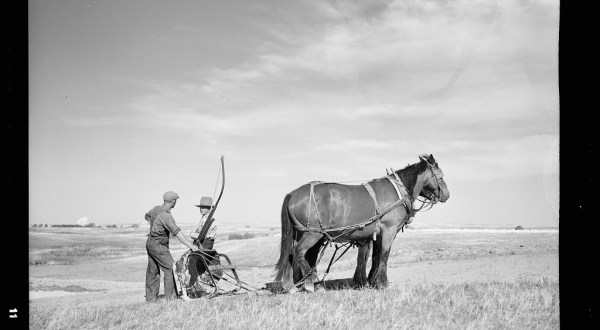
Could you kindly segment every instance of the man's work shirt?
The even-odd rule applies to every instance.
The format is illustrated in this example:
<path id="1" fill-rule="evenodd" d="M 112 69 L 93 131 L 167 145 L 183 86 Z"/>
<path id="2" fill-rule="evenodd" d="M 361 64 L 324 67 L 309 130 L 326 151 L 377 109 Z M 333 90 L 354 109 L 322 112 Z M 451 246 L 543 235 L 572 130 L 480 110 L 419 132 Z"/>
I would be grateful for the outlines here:
<path id="1" fill-rule="evenodd" d="M 169 233 L 176 237 L 181 230 L 176 224 L 172 216 L 168 210 L 162 210 L 165 212 L 159 212 L 154 220 L 152 225 L 150 229 L 149 237 L 169 237 Z"/>
<path id="2" fill-rule="evenodd" d="M 191 236 L 196 239 L 203 228 L 205 223 L 206 223 L 208 214 L 204 216 L 202 216 L 202 217 L 195 231 L 196 232 L 191 233 Z M 213 221 L 205 237 L 205 239 L 215 239 L 217 230 L 216 220 L 214 221 Z"/>
<path id="3" fill-rule="evenodd" d="M 150 225 L 151 228 L 156 217 L 159 213 L 166 212 L 162 207 L 161 205 L 157 206 L 156 206 L 146 213 L 145 216 L 146 222 L 147 220 Z"/>

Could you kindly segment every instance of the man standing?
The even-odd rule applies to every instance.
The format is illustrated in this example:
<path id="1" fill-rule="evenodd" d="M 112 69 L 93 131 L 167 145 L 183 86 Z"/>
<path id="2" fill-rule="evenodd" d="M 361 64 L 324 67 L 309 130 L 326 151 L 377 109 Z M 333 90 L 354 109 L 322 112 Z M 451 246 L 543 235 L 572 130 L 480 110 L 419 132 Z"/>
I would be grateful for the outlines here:
<path id="1" fill-rule="evenodd" d="M 194 244 L 199 246 L 201 245 L 203 249 L 212 250 L 214 245 L 214 241 L 216 237 L 217 226 L 216 226 L 214 218 L 208 220 L 208 215 L 212 207 L 212 197 L 202 197 L 199 204 L 195 206 L 200 208 L 201 217 L 196 228 L 194 232 L 191 233 L 192 238 L 194 238 Z"/>
<path id="2" fill-rule="evenodd" d="M 170 234 L 176 237 L 184 244 L 194 251 L 200 250 L 196 246 L 185 237 L 175 222 L 170 212 L 172 208 L 174 208 L 179 197 L 177 193 L 169 191 L 163 194 L 163 204 L 155 207 L 146 213 L 145 218 L 150 224 L 150 232 L 146 243 L 146 247 L 148 255 L 148 264 L 146 274 L 146 301 L 151 302 L 156 300 L 158 296 L 160 284 L 160 271 L 162 270 L 164 277 L 164 298 L 171 299 L 176 297 L 175 285 L 173 271 L 173 265 L 174 261 L 169 250 L 169 236 Z"/>

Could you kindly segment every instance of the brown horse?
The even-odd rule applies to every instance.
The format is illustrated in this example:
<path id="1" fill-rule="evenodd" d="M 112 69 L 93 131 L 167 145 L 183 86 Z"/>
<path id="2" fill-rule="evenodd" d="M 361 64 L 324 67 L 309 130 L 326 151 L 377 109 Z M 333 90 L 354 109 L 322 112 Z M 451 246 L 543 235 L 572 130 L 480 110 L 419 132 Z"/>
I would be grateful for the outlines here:
<path id="1" fill-rule="evenodd" d="M 413 202 L 419 196 L 429 199 L 431 203 L 444 202 L 449 199 L 449 192 L 441 170 L 433 156 L 422 155 L 419 162 L 408 166 L 385 177 L 372 180 L 362 185 L 348 185 L 333 183 L 313 182 L 302 186 L 287 194 L 282 205 L 282 234 L 280 248 L 280 258 L 276 265 L 276 281 L 281 281 L 285 289 L 295 291 L 298 284 L 304 278 L 304 289 L 314 292 L 314 284 L 318 279 L 316 273 L 317 257 L 322 246 L 330 241 L 341 242 L 350 242 L 359 246 L 357 267 L 354 276 L 354 282 L 358 285 L 368 284 L 374 287 L 387 287 L 387 262 L 392 244 L 398 231 L 402 229 L 409 217 L 414 215 Z M 367 278 L 366 273 L 366 263 L 372 246 L 372 267 Z"/>

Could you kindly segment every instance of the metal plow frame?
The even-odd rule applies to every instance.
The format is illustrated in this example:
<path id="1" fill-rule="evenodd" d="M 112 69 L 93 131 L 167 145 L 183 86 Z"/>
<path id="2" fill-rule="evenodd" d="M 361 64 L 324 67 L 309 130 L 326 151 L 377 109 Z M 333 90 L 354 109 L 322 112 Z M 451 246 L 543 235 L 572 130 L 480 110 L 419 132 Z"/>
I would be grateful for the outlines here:
<path id="1" fill-rule="evenodd" d="M 200 297 L 209 299 L 221 295 L 229 295 L 234 294 L 243 289 L 253 293 L 255 291 L 248 288 L 246 283 L 241 281 L 236 271 L 236 266 L 232 264 L 230 259 L 227 255 L 219 253 L 214 250 L 205 251 L 215 252 L 216 257 L 202 251 L 197 251 L 193 252 L 190 250 L 181 256 L 186 258 L 185 266 L 188 267 L 189 257 L 192 255 L 198 256 L 202 262 L 205 269 L 205 273 L 199 274 L 196 281 L 207 287 L 212 287 L 212 291 Z M 176 271 L 176 266 L 177 262 L 174 262 L 174 273 L 178 296 L 184 300 L 191 299 L 186 288 L 186 278 L 180 273 Z M 235 289 L 227 291 L 219 287 L 219 280 L 223 280 L 235 286 Z M 219 258 L 219 262 L 224 261 L 222 264 L 209 264 L 209 260 Z M 204 278 L 208 278 L 208 281 L 201 279 L 202 274 Z"/>

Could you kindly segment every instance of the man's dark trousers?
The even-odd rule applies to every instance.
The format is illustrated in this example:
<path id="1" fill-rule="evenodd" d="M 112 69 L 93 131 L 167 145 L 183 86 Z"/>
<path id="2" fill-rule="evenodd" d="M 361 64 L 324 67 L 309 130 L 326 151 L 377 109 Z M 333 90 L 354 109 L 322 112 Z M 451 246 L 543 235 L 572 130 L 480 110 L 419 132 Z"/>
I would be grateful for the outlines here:
<path id="1" fill-rule="evenodd" d="M 159 292 L 160 282 L 160 270 L 162 270 L 164 278 L 164 298 L 169 299 L 176 298 L 173 270 L 173 265 L 174 261 L 169 251 L 168 244 L 168 238 L 149 237 L 146 243 L 146 247 L 148 255 L 148 264 L 146 274 L 146 283 L 145 287 L 146 291 L 146 301 L 156 301 Z"/>

